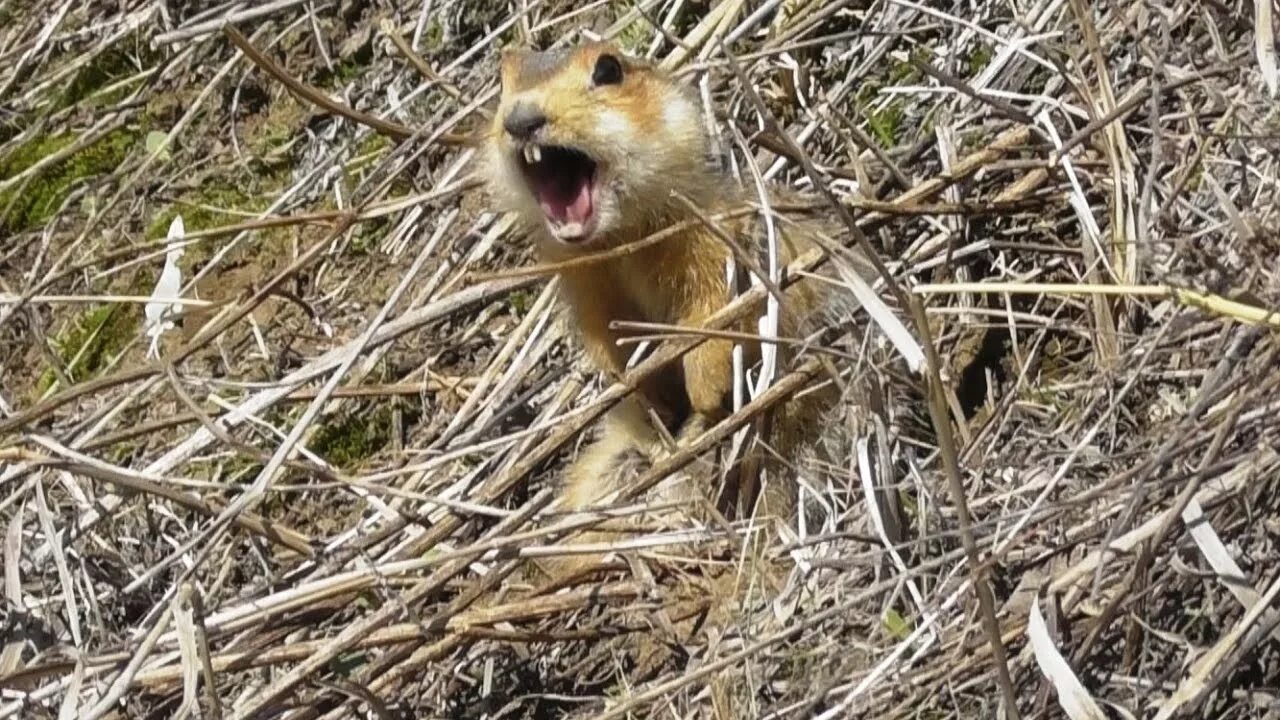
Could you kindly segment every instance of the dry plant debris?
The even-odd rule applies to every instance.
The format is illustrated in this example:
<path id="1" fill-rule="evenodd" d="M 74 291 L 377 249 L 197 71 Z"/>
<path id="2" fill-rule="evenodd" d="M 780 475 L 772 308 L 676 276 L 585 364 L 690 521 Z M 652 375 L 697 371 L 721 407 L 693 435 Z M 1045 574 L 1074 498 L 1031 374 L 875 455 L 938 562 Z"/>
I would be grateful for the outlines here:
<path id="1" fill-rule="evenodd" d="M 0 718 L 1101 717 L 1280 718 L 1279 426 L 1280 130 L 1273 0 L 1024 0 L 936 3 L 908 0 L 532 1 L 0 2 L 0 521 L 4 595 L 0 639 Z M 560 466 L 623 387 L 589 373 L 555 305 L 555 287 L 476 189 L 468 143 L 495 96 L 498 48 L 563 44 L 608 36 L 698 85 L 745 180 L 748 152 L 767 181 L 806 192 L 814 209 L 847 217 L 846 248 L 862 234 L 892 275 L 884 306 L 929 350 L 931 373 L 913 374 L 866 323 L 833 324 L 830 345 L 779 371 L 771 402 L 822 376 L 846 389 L 842 463 L 797 463 L 797 477 L 822 521 L 795 522 L 751 563 L 741 551 L 751 525 L 663 527 L 615 542 L 605 567 L 554 588 L 526 581 L 523 560 L 560 552 L 563 532 L 599 521 L 548 514 Z M 725 424 L 645 482 L 728 443 L 734 428 Z M 735 579 L 745 601 L 720 613 L 706 567 Z M 754 592 L 763 565 L 784 583 L 773 596 Z M 640 498 L 617 512 L 645 517 Z M 663 343 L 670 356 L 697 339 Z"/>

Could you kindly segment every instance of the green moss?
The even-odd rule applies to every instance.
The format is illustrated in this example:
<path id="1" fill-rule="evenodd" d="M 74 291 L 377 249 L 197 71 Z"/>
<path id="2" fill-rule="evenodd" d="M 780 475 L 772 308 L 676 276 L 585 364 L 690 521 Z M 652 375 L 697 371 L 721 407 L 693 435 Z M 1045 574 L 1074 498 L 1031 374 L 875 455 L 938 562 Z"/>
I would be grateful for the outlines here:
<path id="1" fill-rule="evenodd" d="M 144 230 L 144 240 L 153 241 L 164 239 L 174 218 L 181 214 L 187 233 L 246 221 L 246 214 L 263 212 L 270 206 L 270 199 L 279 191 L 286 179 L 283 173 L 274 174 L 246 173 L 241 177 L 232 176 L 208 181 L 196 188 L 182 193 L 175 202 L 165 207 L 155 214 Z M 184 268 L 198 268 L 210 257 L 216 248 L 216 244 L 196 243 L 187 247 L 182 262 Z M 266 236 L 286 237 L 290 231 L 287 227 L 260 231 Z"/>
<path id="2" fill-rule="evenodd" d="M 392 429 L 392 410 L 385 405 L 371 412 L 353 412 L 345 419 L 320 427 L 309 444 L 311 449 L 336 467 L 349 468 L 379 451 L 390 442 Z"/>
<path id="3" fill-rule="evenodd" d="M 887 608 L 882 615 L 882 620 L 885 630 L 894 638 L 899 641 L 903 641 L 909 636 L 912 631 L 912 627 L 911 623 L 893 608 Z"/>
<path id="4" fill-rule="evenodd" d="M 184 193 L 179 197 L 179 201 L 157 214 L 147 228 L 144 237 L 148 240 L 158 240 L 165 237 L 169 226 L 176 215 L 182 214 L 185 228 L 190 231 L 243 221 L 242 213 L 260 213 L 270 205 L 267 198 L 274 187 L 255 187 L 256 183 L 250 181 L 244 186 L 240 186 L 215 182 L 208 183 L 195 190 Z"/>
<path id="5" fill-rule="evenodd" d="M 385 218 L 379 218 L 374 220 L 357 223 L 348 248 L 351 254 L 355 256 L 361 256 L 368 255 L 377 245 L 380 240 L 385 236 L 387 231 L 391 226 L 391 222 Z"/>
<path id="6" fill-rule="evenodd" d="M 923 79 L 923 73 L 909 62 L 901 61 L 894 61 L 890 67 L 888 85 L 914 84 Z M 928 56 L 918 52 L 912 54 L 913 58 L 923 63 L 928 61 Z"/>
<path id="7" fill-rule="evenodd" d="M 141 324 L 142 310 L 140 304 L 102 305 L 89 310 L 69 322 L 53 340 L 54 349 L 69 379 L 74 383 L 91 378 L 105 368 L 136 334 Z M 38 380 L 36 390 L 38 396 L 43 395 L 58 378 L 52 369 L 47 369 Z"/>
<path id="8" fill-rule="evenodd" d="M 145 53 L 142 57 L 115 46 L 99 54 L 92 60 L 78 69 L 57 100 L 56 107 L 61 108 L 70 107 L 92 97 L 95 105 L 107 105 L 120 98 L 120 90 L 115 90 L 108 94 L 95 97 L 96 92 L 139 72 L 142 66 L 158 58 L 146 54 L 147 42 L 131 44 L 131 48 L 139 48 Z"/>
<path id="9" fill-rule="evenodd" d="M 122 128 L 108 133 L 92 144 L 40 172 L 38 176 L 0 192 L 0 234 L 15 233 L 41 226 L 56 212 L 76 185 L 88 179 L 117 170 L 129 153 L 139 142 L 137 132 Z M 0 178 L 13 177 L 48 156 L 74 143 L 79 137 L 73 133 L 61 133 L 34 139 L 0 160 Z"/>
<path id="10" fill-rule="evenodd" d="M 529 290 L 520 290 L 512 293 L 509 297 L 509 301 L 516 312 L 521 315 L 525 314 L 528 310 L 532 303 L 533 295 Z"/>
<path id="11" fill-rule="evenodd" d="M 350 185 L 354 185 L 358 183 L 362 171 L 380 161 L 392 146 L 391 140 L 376 133 L 369 133 L 355 145 L 352 159 L 344 167 L 344 177 Z"/>
<path id="12" fill-rule="evenodd" d="M 874 137 L 881 143 L 882 147 L 891 148 L 897 146 L 902 127 L 904 112 L 901 101 L 894 99 L 877 112 L 869 113 L 868 118 L 869 127 Z"/>
<path id="13" fill-rule="evenodd" d="M 423 29 L 422 39 L 422 49 L 428 53 L 433 53 L 441 51 L 444 47 L 445 39 L 445 28 L 438 15 L 432 17 Z"/>
<path id="14" fill-rule="evenodd" d="M 617 33 L 616 40 L 620 46 L 630 51 L 643 47 L 652 37 L 655 31 L 649 21 L 642 17 L 638 17 Z M 615 20 L 620 20 L 627 10 L 623 9 Z"/>
<path id="15" fill-rule="evenodd" d="M 976 76 L 990 64 L 994 56 L 992 49 L 987 45 L 979 43 L 969 55 L 966 61 L 969 77 Z"/>

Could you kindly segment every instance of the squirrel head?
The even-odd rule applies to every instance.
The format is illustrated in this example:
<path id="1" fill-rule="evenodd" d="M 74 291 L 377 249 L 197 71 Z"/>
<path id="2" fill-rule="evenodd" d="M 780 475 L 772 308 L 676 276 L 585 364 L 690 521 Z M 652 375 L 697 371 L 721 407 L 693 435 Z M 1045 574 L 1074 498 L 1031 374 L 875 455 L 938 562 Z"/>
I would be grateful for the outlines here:
<path id="1" fill-rule="evenodd" d="M 568 50 L 503 52 L 501 67 L 501 95 L 486 145 L 490 193 L 501 209 L 515 212 L 562 253 L 610 245 L 620 236 L 643 232 L 678 206 L 669 192 L 674 188 L 695 196 L 713 191 L 706 159 L 708 144 L 695 95 L 649 63 L 625 55 L 612 43 L 593 43 Z"/>

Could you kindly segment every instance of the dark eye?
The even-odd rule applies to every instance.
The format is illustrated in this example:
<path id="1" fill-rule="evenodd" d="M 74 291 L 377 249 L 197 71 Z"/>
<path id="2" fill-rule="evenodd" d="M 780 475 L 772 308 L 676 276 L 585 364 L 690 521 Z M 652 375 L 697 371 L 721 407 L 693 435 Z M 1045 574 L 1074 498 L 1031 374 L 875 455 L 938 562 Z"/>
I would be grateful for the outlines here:
<path id="1" fill-rule="evenodd" d="M 592 83 L 596 86 L 619 84 L 623 78 L 623 68 L 618 58 L 608 54 L 603 54 L 598 57 L 592 76 Z"/>

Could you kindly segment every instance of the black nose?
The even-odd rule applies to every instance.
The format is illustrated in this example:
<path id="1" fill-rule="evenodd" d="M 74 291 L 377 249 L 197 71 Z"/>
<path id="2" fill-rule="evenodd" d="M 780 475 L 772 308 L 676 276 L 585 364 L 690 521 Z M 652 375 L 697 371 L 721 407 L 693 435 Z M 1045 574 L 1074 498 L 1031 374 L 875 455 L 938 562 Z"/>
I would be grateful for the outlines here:
<path id="1" fill-rule="evenodd" d="M 539 108 L 527 103 L 519 103 L 510 111 L 504 120 L 504 129 L 517 139 L 527 139 L 535 132 L 546 124 L 547 118 Z"/>

